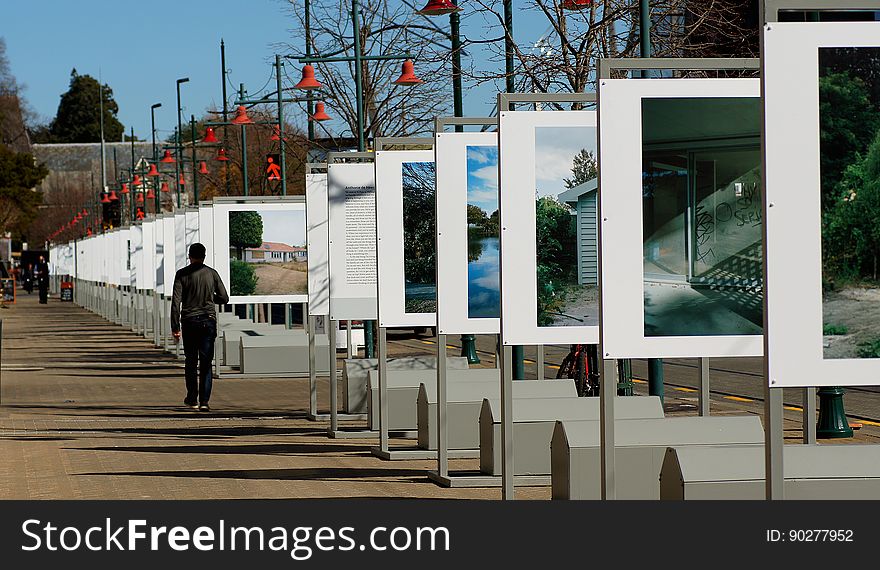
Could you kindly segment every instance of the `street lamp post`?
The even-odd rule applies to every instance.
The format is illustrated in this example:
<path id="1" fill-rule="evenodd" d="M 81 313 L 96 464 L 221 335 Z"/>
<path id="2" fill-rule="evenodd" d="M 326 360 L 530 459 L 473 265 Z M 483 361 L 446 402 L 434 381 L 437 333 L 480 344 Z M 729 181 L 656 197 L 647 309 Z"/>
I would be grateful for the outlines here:
<path id="1" fill-rule="evenodd" d="M 163 103 L 156 103 L 151 106 L 151 132 L 152 154 L 152 158 L 154 165 L 158 160 L 155 136 L 156 135 L 155 122 L 155 109 L 161 107 Z M 155 204 L 156 214 L 158 215 L 160 208 L 160 202 L 159 193 L 156 192 Z"/>
<path id="2" fill-rule="evenodd" d="M 176 83 L 177 105 L 177 129 L 176 138 L 177 156 L 180 157 L 182 152 L 181 145 L 181 138 L 182 120 L 181 115 L 182 111 L 181 106 L 180 85 L 189 81 L 188 77 L 177 79 Z M 179 159 L 175 164 L 177 196 L 177 207 L 181 208 L 181 195 L 180 172 Z"/>

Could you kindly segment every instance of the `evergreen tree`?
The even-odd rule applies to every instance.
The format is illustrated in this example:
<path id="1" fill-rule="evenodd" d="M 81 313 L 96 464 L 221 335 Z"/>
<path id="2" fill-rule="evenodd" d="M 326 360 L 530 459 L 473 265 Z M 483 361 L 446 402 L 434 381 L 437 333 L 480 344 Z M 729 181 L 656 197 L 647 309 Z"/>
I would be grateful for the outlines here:
<path id="1" fill-rule="evenodd" d="M 572 179 L 564 179 L 565 188 L 572 188 L 581 184 L 594 179 L 598 176 L 598 167 L 597 160 L 593 152 L 583 149 L 573 158 L 572 173 Z"/>
<path id="2" fill-rule="evenodd" d="M 62 95 L 56 116 L 50 125 L 48 135 L 51 140 L 43 142 L 78 143 L 101 142 L 101 97 L 103 97 L 104 141 L 117 141 L 122 139 L 124 127 L 117 118 L 118 106 L 113 97 L 112 89 L 106 85 L 101 86 L 96 79 L 86 74 L 80 76 L 74 68 L 71 73 L 69 90 Z"/>

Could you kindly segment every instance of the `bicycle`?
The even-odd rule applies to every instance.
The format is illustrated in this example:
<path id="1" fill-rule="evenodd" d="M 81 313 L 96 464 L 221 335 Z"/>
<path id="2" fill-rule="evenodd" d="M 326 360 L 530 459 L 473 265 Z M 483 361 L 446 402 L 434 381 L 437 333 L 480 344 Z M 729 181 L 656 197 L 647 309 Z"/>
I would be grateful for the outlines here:
<path id="1" fill-rule="evenodd" d="M 568 354 L 564 357 L 556 376 L 557 379 L 564 378 L 574 379 L 578 396 L 587 397 L 599 396 L 599 382 L 598 345 L 572 344 Z"/>

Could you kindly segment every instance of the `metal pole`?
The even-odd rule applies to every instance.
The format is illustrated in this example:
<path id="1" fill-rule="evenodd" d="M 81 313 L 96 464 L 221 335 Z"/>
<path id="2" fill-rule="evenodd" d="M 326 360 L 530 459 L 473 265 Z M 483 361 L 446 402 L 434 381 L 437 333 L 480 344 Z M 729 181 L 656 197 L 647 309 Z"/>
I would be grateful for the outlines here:
<path id="1" fill-rule="evenodd" d="M 601 456 L 601 496 L 603 500 L 612 500 L 616 498 L 615 464 L 615 437 L 614 430 L 615 426 L 614 401 L 617 391 L 617 374 L 615 374 L 615 361 L 602 358 L 603 354 L 600 347 L 599 356 L 601 364 L 600 377 L 600 426 Z"/>
<path id="2" fill-rule="evenodd" d="M 100 119 L 100 141 L 101 163 L 101 190 L 105 192 L 107 187 L 106 182 L 106 167 L 105 152 L 104 129 L 103 93 L 103 85 L 99 82 L 99 97 Z"/>
<path id="3" fill-rule="evenodd" d="M 699 416 L 710 416 L 710 401 L 709 378 L 709 358 L 698 358 L 699 374 L 699 391 L 698 395 L 699 401 Z"/>
<path id="4" fill-rule="evenodd" d="M 438 334 L 438 338 L 437 365 L 438 369 L 437 382 L 437 418 L 438 440 L 438 475 L 443 478 L 448 477 L 448 444 L 447 409 L 447 365 L 446 334 Z"/>
<path id="5" fill-rule="evenodd" d="M 512 351 L 510 346 L 503 346 L 501 362 L 501 419 L 502 465 L 502 500 L 515 500 L 515 480 L 513 442 L 513 408 L 512 385 Z"/>
<path id="6" fill-rule="evenodd" d="M 243 123 L 240 127 L 241 131 L 242 151 L 242 167 L 243 189 L 243 196 L 249 196 L 248 174 L 247 155 L 247 141 L 245 125 Z M 243 83 L 240 83 L 239 96 L 240 100 L 244 100 L 246 96 L 246 92 Z"/>
<path id="7" fill-rule="evenodd" d="M 175 162 L 175 170 L 177 194 L 177 207 L 181 208 L 181 190 L 182 190 L 180 182 L 182 152 L 181 141 L 182 119 L 181 115 L 182 111 L 181 107 L 180 84 L 190 81 L 188 77 L 178 79 L 176 83 L 177 95 L 177 134 L 176 132 L 177 159 Z"/>
<path id="8" fill-rule="evenodd" d="M 198 178 L 196 170 L 196 161 L 197 157 L 196 148 L 196 121 L 194 115 L 191 115 L 191 133 L 192 155 L 192 174 L 194 197 L 194 203 L 198 205 L 199 199 L 198 182 Z"/>
<path id="9" fill-rule="evenodd" d="M 505 41 L 505 62 L 506 84 L 506 92 L 511 93 L 516 92 L 514 80 L 514 53 L 513 30 L 513 21 L 512 0 L 504 0 Z"/>
<path id="10" fill-rule="evenodd" d="M 336 348 L 336 321 L 328 320 L 328 336 L 330 353 L 329 372 L 329 384 L 330 392 L 329 396 L 330 418 L 330 426 L 329 430 L 331 434 L 338 430 L 337 375 Z"/>
<path id="11" fill-rule="evenodd" d="M 308 318 L 309 324 L 307 333 L 308 335 L 309 359 L 309 413 L 311 417 L 317 419 L 317 382 L 316 359 L 316 317 L 310 314 Z"/>
<path id="12" fill-rule="evenodd" d="M 362 48 L 360 38 L 359 5 L 358 0 L 353 0 L 351 13 L 353 26 L 355 58 L 356 89 L 357 125 L 358 151 L 363 153 L 366 149 L 364 135 L 364 113 L 362 59 Z"/>
<path id="13" fill-rule="evenodd" d="M 388 410 L 387 377 L 387 345 L 386 328 L 380 325 L 378 332 L 378 368 L 379 394 L 379 428 L 380 450 L 383 452 L 387 452 L 389 448 Z"/>
<path id="14" fill-rule="evenodd" d="M 311 57 L 311 37 L 310 14 L 310 0 L 305 0 L 305 40 L 306 44 L 305 49 L 305 53 L 306 57 Z M 314 112 L 311 90 L 307 90 L 307 111 L 308 117 L 313 116 Z M 314 141 L 315 133 L 314 121 L 308 120 L 308 141 Z"/>
<path id="15" fill-rule="evenodd" d="M 133 184 L 130 190 L 130 216 L 129 223 L 134 223 L 135 219 L 135 199 L 137 191 Z M 130 139 L 131 143 L 131 158 L 132 178 L 133 180 L 135 169 L 135 160 L 134 131 L 132 126 Z"/>
<path id="16" fill-rule="evenodd" d="M 282 65 L 281 56 L 276 54 L 275 58 L 277 93 L 277 105 L 279 133 L 279 155 L 281 183 L 281 192 L 282 196 L 287 196 L 286 181 L 286 165 L 285 154 L 284 129 L 282 93 L 281 67 Z M 309 121 L 311 124 L 313 121 Z"/>
<path id="17" fill-rule="evenodd" d="M 228 135 L 226 123 L 228 122 L 228 109 L 226 85 L 225 45 L 223 39 L 221 39 L 221 77 L 223 104 L 223 109 L 222 113 L 223 121 L 223 140 L 228 141 Z M 226 193 L 227 197 L 230 193 L 230 181 L 228 168 L 224 167 L 225 177 Z"/>
<path id="18" fill-rule="evenodd" d="M 803 409 L 802 413 L 803 439 L 803 444 L 813 444 L 817 443 L 817 428 L 816 417 L 817 409 L 816 400 L 817 392 L 815 387 L 805 387 L 803 390 Z"/>

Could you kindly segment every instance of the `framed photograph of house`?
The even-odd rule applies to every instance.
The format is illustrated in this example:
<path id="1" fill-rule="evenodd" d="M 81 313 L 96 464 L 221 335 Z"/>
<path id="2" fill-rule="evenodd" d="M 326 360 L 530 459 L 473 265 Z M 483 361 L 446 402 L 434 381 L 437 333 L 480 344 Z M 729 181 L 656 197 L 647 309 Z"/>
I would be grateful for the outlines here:
<path id="1" fill-rule="evenodd" d="M 377 318 L 376 229 L 375 171 L 373 162 L 331 164 L 327 165 L 330 281 L 330 319 L 335 321 L 344 320 L 372 320 Z"/>
<path id="2" fill-rule="evenodd" d="M 435 135 L 437 256 L 437 326 L 440 334 L 498 334 L 500 325 L 500 264 L 499 247 L 500 235 L 498 197 L 498 132 L 442 132 Z"/>
<path id="3" fill-rule="evenodd" d="M 596 270 L 596 159 L 597 155 L 596 112 L 592 110 L 576 111 L 503 111 L 499 119 L 500 208 L 501 326 L 502 342 L 507 345 L 598 343 L 599 309 L 598 276 Z"/>
<path id="4" fill-rule="evenodd" d="M 329 297 L 330 293 L 329 284 L 329 244 L 328 221 L 327 173 L 306 173 L 307 250 L 309 260 L 308 287 L 309 300 L 308 307 L 309 315 L 328 315 L 330 310 Z"/>
<path id="5" fill-rule="evenodd" d="M 810 23 L 776 23 L 765 29 L 765 162 L 767 233 L 765 259 L 768 307 L 766 341 L 770 385 L 774 387 L 880 384 L 880 282 L 878 266 L 880 210 L 880 166 L 880 25 L 876 22 Z"/>
<path id="6" fill-rule="evenodd" d="M 600 80 L 599 94 L 602 321 L 602 344 L 605 358 L 761 356 L 762 352 L 763 310 L 762 244 L 763 240 L 759 83 L 757 79 L 666 79 L 632 80 Z"/>
<path id="7" fill-rule="evenodd" d="M 302 197 L 290 197 L 284 200 L 240 199 L 233 201 L 215 201 L 213 207 L 214 259 L 215 267 L 228 290 L 231 303 L 302 303 L 308 301 L 308 259 L 306 245 L 306 218 L 305 203 Z"/>
<path id="8" fill-rule="evenodd" d="M 376 182 L 377 269 L 378 281 L 378 320 L 381 327 L 436 326 L 437 288 L 436 284 L 435 169 L 433 150 L 384 150 L 376 152 L 375 162 Z"/>
<path id="9" fill-rule="evenodd" d="M 213 207 L 213 202 L 199 202 L 197 221 L 195 225 L 196 230 L 195 239 L 187 244 L 187 253 L 190 243 L 202 243 L 206 249 L 206 258 L 205 263 L 216 268 L 216 263 L 214 259 L 214 234 L 213 230 L 214 226 Z M 190 223 L 187 219 L 187 234 L 190 235 Z"/>

